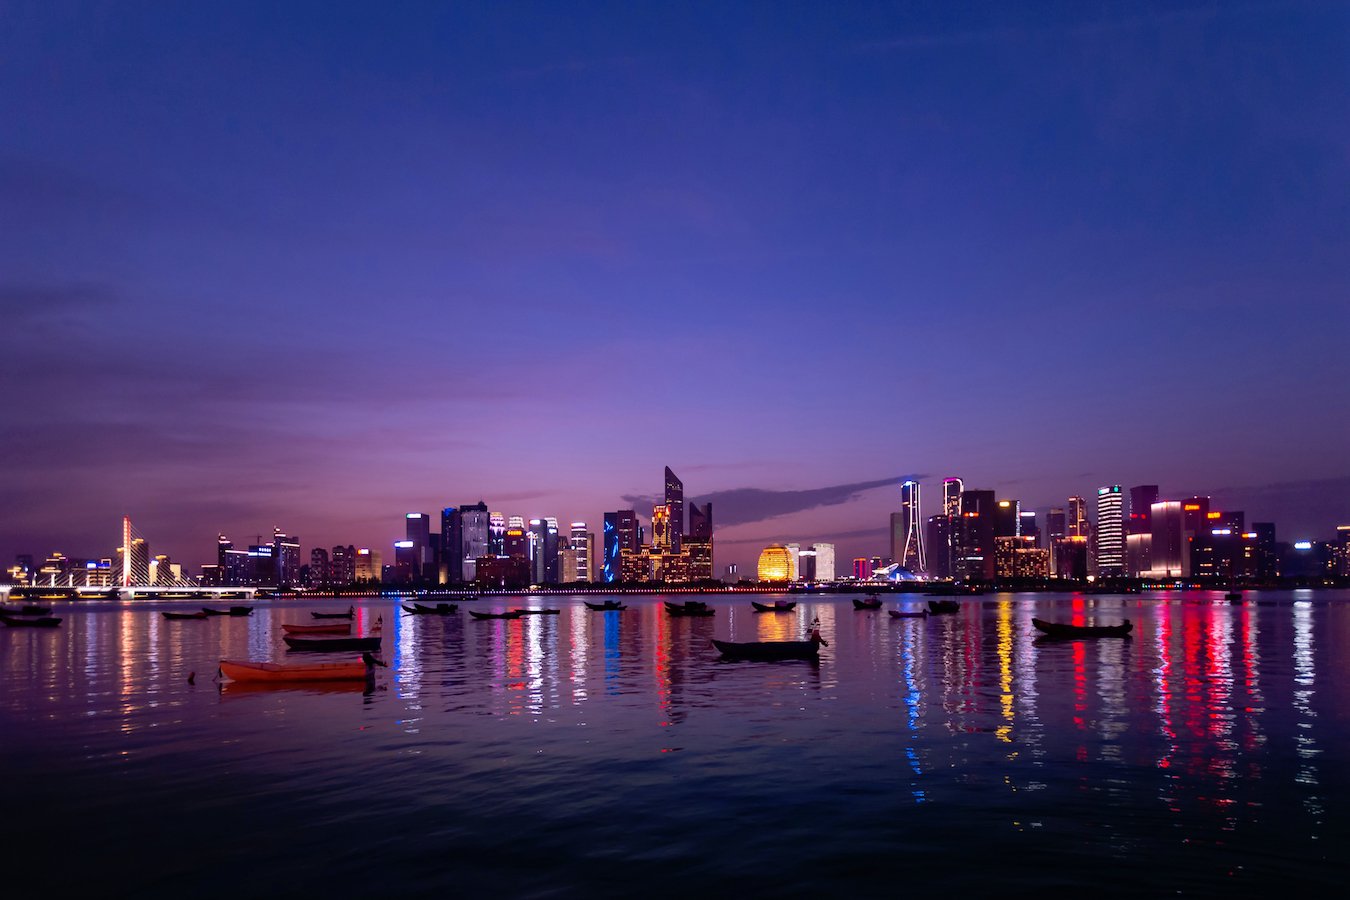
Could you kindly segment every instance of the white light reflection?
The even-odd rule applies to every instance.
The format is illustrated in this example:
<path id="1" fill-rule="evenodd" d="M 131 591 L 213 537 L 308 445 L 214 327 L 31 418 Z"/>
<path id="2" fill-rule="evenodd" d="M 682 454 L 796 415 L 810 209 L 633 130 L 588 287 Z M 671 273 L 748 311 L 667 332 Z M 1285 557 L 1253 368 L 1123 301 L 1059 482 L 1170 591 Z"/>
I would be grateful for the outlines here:
<path id="1" fill-rule="evenodd" d="M 1313 729 L 1316 714 L 1312 707 L 1312 699 L 1315 693 L 1315 667 L 1313 629 L 1313 609 L 1310 601 L 1296 601 L 1293 606 L 1294 628 L 1294 650 L 1293 659 L 1295 688 L 1293 692 L 1293 704 L 1296 714 L 1294 738 L 1296 753 L 1300 761 L 1295 777 L 1296 782 L 1314 791 L 1319 784 L 1314 760 L 1321 752 L 1316 745 Z M 1304 800 L 1304 807 L 1314 819 L 1314 824 L 1319 825 L 1324 811 L 1321 798 L 1311 792 Z"/>

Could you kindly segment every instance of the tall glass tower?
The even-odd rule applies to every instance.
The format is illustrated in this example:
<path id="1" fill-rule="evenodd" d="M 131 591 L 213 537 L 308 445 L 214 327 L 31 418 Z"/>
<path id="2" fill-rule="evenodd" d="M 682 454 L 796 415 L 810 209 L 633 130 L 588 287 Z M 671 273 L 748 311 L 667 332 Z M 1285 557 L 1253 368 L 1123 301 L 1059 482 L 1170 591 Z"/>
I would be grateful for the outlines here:
<path id="1" fill-rule="evenodd" d="M 665 472 L 664 498 L 668 517 L 667 523 L 670 553 L 677 554 L 681 551 L 685 520 L 683 483 L 667 465 Z"/>
<path id="2" fill-rule="evenodd" d="M 923 522 L 921 514 L 921 503 L 920 484 L 914 479 L 903 481 L 901 487 L 902 543 L 895 557 L 895 561 L 911 572 L 919 573 L 926 571 L 926 561 L 923 540 Z"/>
<path id="3" fill-rule="evenodd" d="M 1097 501 L 1097 572 L 1103 576 L 1119 576 L 1125 574 L 1123 490 L 1120 484 L 1098 488 Z"/>

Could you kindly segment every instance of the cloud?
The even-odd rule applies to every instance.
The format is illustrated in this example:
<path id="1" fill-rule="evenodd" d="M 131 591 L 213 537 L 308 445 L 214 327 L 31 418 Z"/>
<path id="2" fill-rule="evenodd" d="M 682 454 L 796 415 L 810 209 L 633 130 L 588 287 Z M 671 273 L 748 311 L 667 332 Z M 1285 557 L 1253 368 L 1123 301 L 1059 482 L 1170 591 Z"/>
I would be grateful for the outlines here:
<path id="1" fill-rule="evenodd" d="M 853 500 L 866 491 L 898 484 L 909 478 L 924 479 L 925 475 L 907 475 L 869 481 L 802 490 L 779 491 L 756 488 L 738 488 L 701 495 L 695 502 L 713 504 L 715 526 L 722 527 L 758 522 L 816 508 L 843 504 Z M 648 509 L 661 499 L 653 496 L 625 495 L 621 498 L 640 511 Z"/>

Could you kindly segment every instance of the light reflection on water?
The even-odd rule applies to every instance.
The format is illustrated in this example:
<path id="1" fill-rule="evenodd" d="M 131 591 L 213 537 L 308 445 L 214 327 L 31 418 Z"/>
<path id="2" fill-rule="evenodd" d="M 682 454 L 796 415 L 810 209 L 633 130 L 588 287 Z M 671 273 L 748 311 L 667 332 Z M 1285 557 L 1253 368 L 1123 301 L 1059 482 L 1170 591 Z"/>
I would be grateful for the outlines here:
<path id="1" fill-rule="evenodd" d="M 85 870 L 118 873 L 131 893 L 376 889 L 628 895 L 636 879 L 667 870 L 680 878 L 643 888 L 647 894 L 706 889 L 762 895 L 825 890 L 878 895 L 894 891 L 893 873 L 876 858 L 903 862 L 908 891 L 981 890 L 991 868 L 1006 892 L 1063 888 L 1212 895 L 1296 884 L 1322 887 L 1339 872 L 1332 855 L 1346 819 L 1347 664 L 1331 651 L 1350 633 L 1350 593 L 1264 594 L 1237 608 L 1210 594 L 1111 597 L 1008 595 L 965 600 L 959 615 L 892 620 L 882 612 L 854 612 L 850 596 L 801 598 L 791 613 L 754 613 L 747 599 L 714 597 L 715 618 L 669 618 L 657 597 L 631 597 L 626 612 L 587 611 L 579 597 L 537 597 L 518 605 L 561 608 L 561 615 L 498 620 L 405 615 L 392 600 L 357 600 L 356 633 L 381 625 L 389 668 L 379 673 L 377 690 L 216 687 L 211 677 L 219 658 L 288 659 L 279 626 L 333 605 L 281 601 L 246 618 L 165 621 L 160 604 L 63 607 L 61 629 L 0 631 L 0 762 L 19 777 L 6 792 L 33 834 L 95 833 Z M 817 618 L 828 644 L 819 663 L 723 663 L 708 640 L 798 640 Z M 1029 622 L 1034 615 L 1065 621 L 1134 621 L 1133 639 L 1040 644 Z M 165 865 L 158 850 L 184 843 L 187 819 L 198 859 Z M 91 889 L 99 880 L 61 868 L 69 887 Z M 380 845 L 379 866 L 353 858 L 371 840 Z M 508 846 L 529 847 L 528 866 L 504 857 Z M 980 866 L 953 864 L 956 854 L 979 853 Z M 913 596 L 887 607 L 915 608 Z"/>

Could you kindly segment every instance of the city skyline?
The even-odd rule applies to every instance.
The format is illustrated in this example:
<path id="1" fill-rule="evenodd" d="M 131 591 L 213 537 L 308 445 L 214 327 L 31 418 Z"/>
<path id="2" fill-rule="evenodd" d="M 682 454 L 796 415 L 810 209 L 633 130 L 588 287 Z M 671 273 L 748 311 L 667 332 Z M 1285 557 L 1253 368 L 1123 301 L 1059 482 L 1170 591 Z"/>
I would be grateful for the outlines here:
<path id="1" fill-rule="evenodd" d="M 632 508 L 645 518 L 660 499 L 649 472 L 668 464 L 718 510 L 718 556 L 751 571 L 756 550 L 776 541 L 831 541 L 845 557 L 885 549 L 899 481 L 917 476 L 933 514 L 940 479 L 951 472 L 1040 512 L 1105 485 L 1160 484 L 1163 496 L 1207 495 L 1294 535 L 1323 536 L 1350 511 L 1350 445 L 1338 378 L 1350 322 L 1346 211 L 1350 203 L 1350 134 L 1343 67 L 1350 6 L 1332 4 L 949 8 L 736 5 L 663 9 L 658 22 L 624 6 L 599 4 L 586 13 L 503 7 L 328 8 L 247 3 L 156 8 L 4 7 L 0 155 L 0 309 L 4 322 L 0 554 L 107 552 L 107 534 L 128 514 L 174 557 L 194 562 L 222 531 L 243 543 L 278 526 L 322 547 L 360 543 L 390 551 L 404 513 L 484 498 L 495 509 L 599 525 L 604 511 Z"/>

